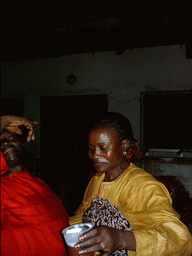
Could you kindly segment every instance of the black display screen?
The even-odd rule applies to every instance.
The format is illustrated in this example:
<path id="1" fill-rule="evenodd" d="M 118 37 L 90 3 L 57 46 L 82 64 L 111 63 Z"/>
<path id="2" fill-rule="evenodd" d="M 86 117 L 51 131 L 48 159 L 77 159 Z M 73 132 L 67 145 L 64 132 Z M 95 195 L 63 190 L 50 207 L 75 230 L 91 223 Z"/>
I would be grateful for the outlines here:
<path id="1" fill-rule="evenodd" d="M 141 95 L 141 150 L 147 150 L 151 148 L 158 149 L 192 149 L 192 91 L 166 91 L 162 92 L 142 92 Z"/>

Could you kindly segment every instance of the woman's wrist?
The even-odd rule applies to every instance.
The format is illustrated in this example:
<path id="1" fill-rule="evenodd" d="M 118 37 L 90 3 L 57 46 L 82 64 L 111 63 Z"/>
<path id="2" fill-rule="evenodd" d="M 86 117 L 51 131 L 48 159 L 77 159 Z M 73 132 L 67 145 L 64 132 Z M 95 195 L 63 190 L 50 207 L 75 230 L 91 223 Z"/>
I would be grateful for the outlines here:
<path id="1" fill-rule="evenodd" d="M 131 231 L 129 231 L 121 230 L 121 242 L 122 242 L 121 246 L 121 250 L 137 251 L 136 250 L 136 241 L 134 233 Z"/>

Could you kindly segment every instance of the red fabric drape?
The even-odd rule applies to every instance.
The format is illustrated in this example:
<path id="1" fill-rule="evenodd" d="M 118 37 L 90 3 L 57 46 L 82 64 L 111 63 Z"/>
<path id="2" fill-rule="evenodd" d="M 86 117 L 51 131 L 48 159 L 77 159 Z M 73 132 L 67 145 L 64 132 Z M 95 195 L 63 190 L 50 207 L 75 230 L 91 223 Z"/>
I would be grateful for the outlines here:
<path id="1" fill-rule="evenodd" d="M 39 256 L 67 255 L 62 236 L 60 232 L 62 229 L 69 225 L 68 216 L 64 208 L 60 199 L 51 191 L 46 183 L 30 174 L 28 171 L 17 173 L 1 177 L 1 255 L 28 256 L 34 255 Z"/>
<path id="2" fill-rule="evenodd" d="M 1 175 L 5 173 L 9 168 L 2 153 L 1 151 L 0 154 L 0 167 Z"/>

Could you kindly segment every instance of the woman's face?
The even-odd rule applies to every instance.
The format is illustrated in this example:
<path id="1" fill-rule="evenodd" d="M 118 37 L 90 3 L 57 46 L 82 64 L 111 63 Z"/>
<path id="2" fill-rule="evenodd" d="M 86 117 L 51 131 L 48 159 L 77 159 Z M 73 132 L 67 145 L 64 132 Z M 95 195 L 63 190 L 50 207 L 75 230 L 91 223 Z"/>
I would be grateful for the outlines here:
<path id="1" fill-rule="evenodd" d="M 108 172 L 114 173 L 119 171 L 122 164 L 124 160 L 122 152 L 123 148 L 122 147 L 122 142 L 118 137 L 116 133 L 116 132 L 111 129 L 105 128 L 102 128 L 93 130 L 89 133 L 88 144 L 88 154 L 92 162 L 94 167 L 99 173 Z"/>

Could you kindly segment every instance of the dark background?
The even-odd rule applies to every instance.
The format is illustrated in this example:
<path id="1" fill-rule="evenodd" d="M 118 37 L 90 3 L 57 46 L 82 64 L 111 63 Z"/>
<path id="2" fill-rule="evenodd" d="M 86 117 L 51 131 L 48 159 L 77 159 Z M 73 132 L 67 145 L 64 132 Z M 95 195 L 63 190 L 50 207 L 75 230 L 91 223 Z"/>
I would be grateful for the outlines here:
<path id="1" fill-rule="evenodd" d="M 141 136 L 141 147 L 143 150 L 154 149 L 169 149 L 188 150 L 192 150 L 192 121 L 192 91 L 168 91 L 164 92 L 151 92 L 141 93 L 142 100 L 141 101 L 141 125 L 142 129 Z"/>
<path id="2" fill-rule="evenodd" d="M 4 3 L 0 6 L 2 11 L 1 18 L 1 61 L 33 59 L 52 57 L 58 57 L 66 55 L 89 52 L 108 51 L 116 51 L 117 54 L 122 54 L 125 50 L 136 48 L 180 44 L 186 44 L 186 58 L 192 58 L 192 50 L 191 27 L 192 23 L 191 16 L 191 5 L 189 1 L 170 3 L 166 1 L 154 2 L 130 2 L 126 3 L 122 1 L 107 3 L 92 2 L 89 4 L 79 1 L 66 1 L 59 4 L 33 5 L 29 3 L 25 5 L 18 3 Z"/>
<path id="3" fill-rule="evenodd" d="M 1 6 L 2 13 L 1 18 L 1 62 L 23 60 L 21 61 L 55 57 L 58 57 L 80 53 L 90 53 L 106 51 L 115 51 L 116 55 L 121 55 L 128 49 L 172 45 L 185 44 L 186 48 L 186 58 L 192 58 L 191 19 L 191 3 L 187 4 L 178 2 L 171 5 L 163 1 L 155 3 L 126 3 L 122 1 L 112 2 L 105 6 L 104 3 L 92 2 L 88 5 L 78 1 L 59 4 L 53 3 L 42 6 L 34 3 L 19 4 L 18 2 L 12 3 L 3 3 Z M 107 111 L 107 98 L 97 100 L 90 98 L 92 100 L 72 98 L 65 99 L 69 104 L 66 108 L 64 100 L 56 100 L 57 97 L 42 97 L 41 102 L 41 152 L 42 158 L 39 166 L 40 172 L 31 164 L 33 171 L 39 174 L 61 198 L 70 214 L 77 208 L 89 179 L 90 175 L 86 176 L 91 166 L 87 160 L 87 166 L 81 164 L 87 159 L 84 152 L 85 147 L 82 143 L 81 137 L 76 132 L 84 132 L 82 124 L 87 124 L 86 121 L 91 117 L 90 108 L 93 112 L 101 101 L 101 108 Z M 22 98 L 5 99 L 1 99 L 1 103 L 6 113 L 22 116 L 24 104 Z M 55 120 L 62 120 L 68 125 L 64 125 L 62 131 L 58 131 L 56 127 L 52 126 L 51 131 L 46 127 L 51 127 L 49 117 L 53 110 Z M 70 206 L 70 202 L 78 195 L 74 205 Z M 76 142 L 84 149 L 79 151 L 79 146 L 75 146 Z M 74 125 L 74 119 L 78 121 Z M 62 126 L 59 122 L 59 128 Z M 86 179 L 84 183 L 84 176 Z"/>

